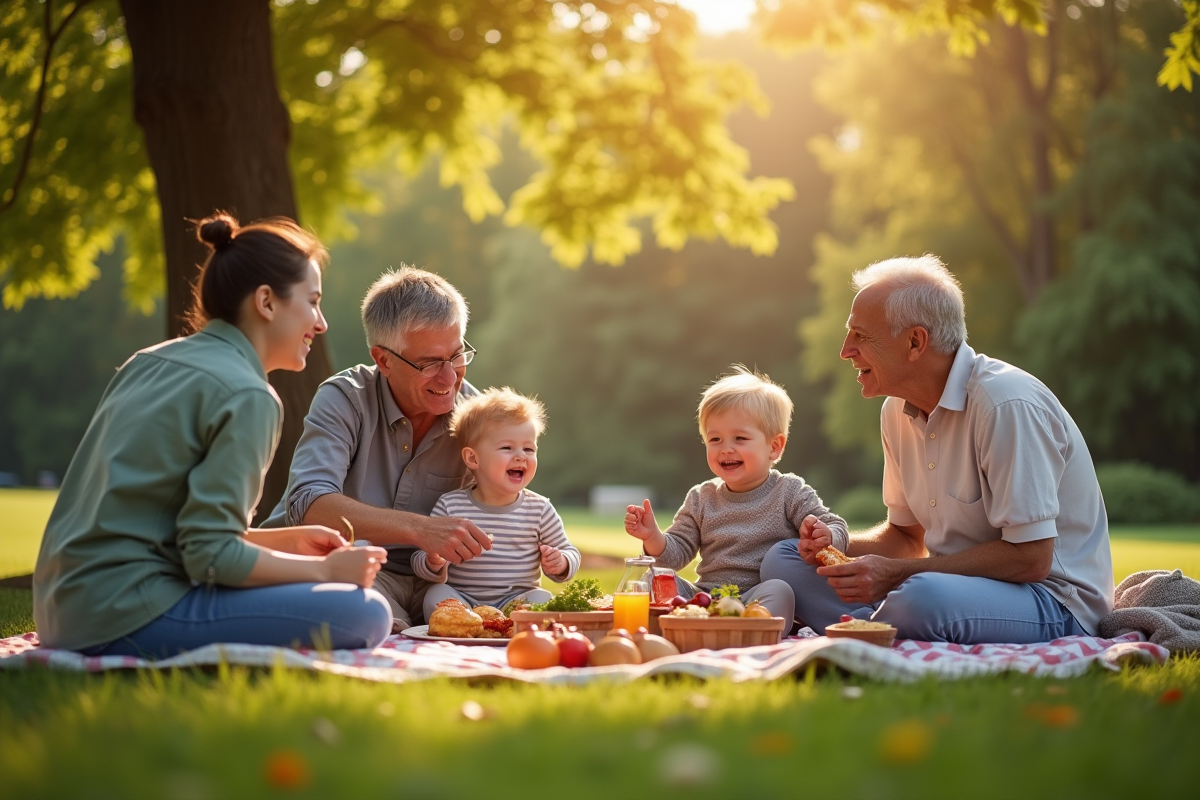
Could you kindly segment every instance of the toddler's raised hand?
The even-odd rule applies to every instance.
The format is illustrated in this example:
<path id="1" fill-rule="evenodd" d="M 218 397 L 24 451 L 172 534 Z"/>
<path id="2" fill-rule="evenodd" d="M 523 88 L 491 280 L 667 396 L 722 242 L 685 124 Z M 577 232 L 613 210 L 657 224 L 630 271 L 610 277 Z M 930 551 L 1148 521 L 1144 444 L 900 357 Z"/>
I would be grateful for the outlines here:
<path id="1" fill-rule="evenodd" d="M 446 565 L 447 561 L 442 557 L 436 553 L 427 551 L 425 556 L 426 564 L 431 571 L 435 572 L 440 572 L 442 568 Z"/>
<path id="2" fill-rule="evenodd" d="M 568 562 L 566 557 L 562 551 L 548 545 L 540 544 L 541 560 L 541 566 L 543 573 L 549 576 L 556 576 L 564 574 L 568 567 Z"/>
<path id="3" fill-rule="evenodd" d="M 833 544 L 832 534 L 828 526 L 815 516 L 810 514 L 805 517 L 800 526 L 798 550 L 800 556 L 805 562 L 817 566 L 821 565 L 815 558 L 816 553 L 825 547 Z"/>
<path id="4" fill-rule="evenodd" d="M 625 520 L 625 529 L 628 534 L 640 540 L 645 541 L 661 531 L 653 514 L 650 502 L 647 498 L 642 506 L 628 505 Z"/>

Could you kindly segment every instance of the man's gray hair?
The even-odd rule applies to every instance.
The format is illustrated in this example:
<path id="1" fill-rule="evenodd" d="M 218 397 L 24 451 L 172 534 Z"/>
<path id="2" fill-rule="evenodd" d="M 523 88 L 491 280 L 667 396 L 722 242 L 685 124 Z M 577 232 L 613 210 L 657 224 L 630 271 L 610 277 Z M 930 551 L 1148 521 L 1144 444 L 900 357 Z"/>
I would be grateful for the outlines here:
<path id="1" fill-rule="evenodd" d="M 939 353 L 954 353 L 967 339 L 963 294 L 958 281 L 936 255 L 927 254 L 918 258 L 900 257 L 878 262 L 854 273 L 851 284 L 857 293 L 871 286 L 882 285 L 889 291 L 885 304 L 885 317 L 894 337 L 909 327 L 922 326 L 930 333 L 930 348 Z"/>
<path id="2" fill-rule="evenodd" d="M 362 319 L 368 346 L 385 345 L 400 351 L 404 348 L 406 335 L 416 331 L 458 326 L 464 338 L 469 315 L 467 304 L 460 292 L 446 280 L 434 273 L 403 265 L 399 270 L 388 270 L 375 281 L 368 290 L 362 304 Z"/>

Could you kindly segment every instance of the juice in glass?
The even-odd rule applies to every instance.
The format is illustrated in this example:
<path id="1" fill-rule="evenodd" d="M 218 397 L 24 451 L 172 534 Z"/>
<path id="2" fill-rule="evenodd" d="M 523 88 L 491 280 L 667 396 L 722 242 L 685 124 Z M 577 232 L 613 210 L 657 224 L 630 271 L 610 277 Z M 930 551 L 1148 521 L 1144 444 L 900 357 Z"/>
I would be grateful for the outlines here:
<path id="1" fill-rule="evenodd" d="M 614 616 L 613 629 L 619 629 L 623 628 L 633 634 L 639 627 L 649 628 L 649 615 L 650 595 L 648 591 L 639 592 L 618 592 L 613 594 L 614 604 Z"/>

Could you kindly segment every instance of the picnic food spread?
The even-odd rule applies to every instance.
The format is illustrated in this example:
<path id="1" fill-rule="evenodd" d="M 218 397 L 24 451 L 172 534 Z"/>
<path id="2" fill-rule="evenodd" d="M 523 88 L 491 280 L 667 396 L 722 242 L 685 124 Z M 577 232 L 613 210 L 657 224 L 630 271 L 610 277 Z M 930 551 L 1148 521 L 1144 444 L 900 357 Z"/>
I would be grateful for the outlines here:
<path id="1" fill-rule="evenodd" d="M 843 615 L 843 619 L 839 622 L 827 627 L 834 627 L 838 630 L 887 630 L 893 627 L 890 624 L 881 622 L 851 618 L 844 618 L 849 615 Z"/>
<path id="2" fill-rule="evenodd" d="M 547 631 L 540 630 L 536 625 L 515 635 L 507 646 L 506 655 L 509 666 L 519 669 L 541 669 L 558 666 L 573 668 L 637 664 L 680 654 L 679 649 L 667 639 L 649 633 L 642 627 L 634 635 L 623 629 L 612 630 L 595 644 L 574 629 L 555 623 Z"/>
<path id="3" fill-rule="evenodd" d="M 508 638 L 512 636 L 513 621 L 505 616 L 500 610 L 490 606 L 479 606 L 469 610 L 460 600 L 451 598 L 438 603 L 429 620 L 429 635 L 450 638 Z"/>
<path id="4" fill-rule="evenodd" d="M 839 622 L 826 626 L 825 635 L 830 638 L 851 638 L 872 644 L 890 648 L 897 634 L 897 628 L 885 622 L 859 619 L 843 614 Z"/>

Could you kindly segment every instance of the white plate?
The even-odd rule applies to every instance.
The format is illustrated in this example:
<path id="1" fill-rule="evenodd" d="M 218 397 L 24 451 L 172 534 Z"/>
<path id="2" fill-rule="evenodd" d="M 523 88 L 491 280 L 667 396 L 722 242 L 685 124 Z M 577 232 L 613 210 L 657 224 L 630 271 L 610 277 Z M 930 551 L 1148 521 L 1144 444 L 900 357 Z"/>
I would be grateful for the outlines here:
<path id="1" fill-rule="evenodd" d="M 415 639 L 428 641 L 445 642 L 462 645 L 477 646 L 506 646 L 511 639 L 505 638 L 481 638 L 459 637 L 442 637 L 430 635 L 428 631 L 429 625 L 421 625 L 408 628 L 401 632 L 404 636 Z"/>

